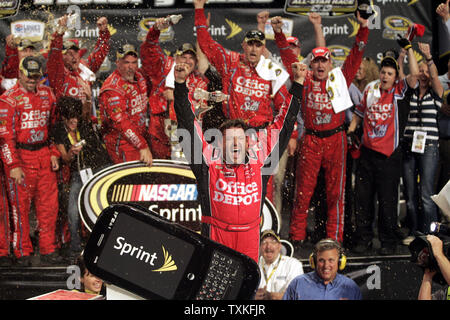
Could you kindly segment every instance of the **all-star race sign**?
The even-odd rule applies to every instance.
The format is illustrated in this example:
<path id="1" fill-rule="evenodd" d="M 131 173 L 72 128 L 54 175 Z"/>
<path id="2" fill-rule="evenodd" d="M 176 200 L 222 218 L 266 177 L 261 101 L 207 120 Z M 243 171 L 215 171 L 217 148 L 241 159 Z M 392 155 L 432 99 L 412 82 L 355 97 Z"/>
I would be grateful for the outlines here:
<path id="1" fill-rule="evenodd" d="M 306 15 L 310 12 L 326 13 L 330 15 L 339 15 L 351 13 L 354 13 L 358 5 L 358 0 L 286 0 L 285 11 L 288 13 L 292 13 L 297 14 Z"/>
<path id="2" fill-rule="evenodd" d="M 128 162 L 109 167 L 97 173 L 83 187 L 79 195 L 79 208 L 81 217 L 87 229 L 91 230 L 102 210 L 112 204 L 127 204 L 136 205 L 153 211 L 170 221 L 178 223 L 196 232 L 200 232 L 202 211 L 198 197 L 196 179 L 187 163 L 164 160 L 155 160 L 150 168 L 138 161 Z M 273 205 L 266 199 L 264 203 L 261 230 L 271 229 L 280 232 L 280 217 Z"/>

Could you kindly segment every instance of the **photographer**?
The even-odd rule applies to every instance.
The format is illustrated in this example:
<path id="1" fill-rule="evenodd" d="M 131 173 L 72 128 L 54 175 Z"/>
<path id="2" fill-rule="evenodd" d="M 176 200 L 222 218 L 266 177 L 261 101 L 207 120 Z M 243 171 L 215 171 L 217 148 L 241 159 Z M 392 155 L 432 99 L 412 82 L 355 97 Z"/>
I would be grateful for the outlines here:
<path id="1" fill-rule="evenodd" d="M 450 262 L 443 252 L 443 244 L 442 240 L 437 237 L 433 235 L 428 235 L 427 238 L 428 242 L 430 243 L 432 248 L 433 254 L 438 265 L 440 271 L 443 277 L 447 283 L 447 288 L 444 290 L 438 290 L 435 294 L 431 295 L 432 280 L 437 271 L 429 268 L 425 268 L 423 278 L 419 293 L 418 300 L 444 300 L 449 299 L 450 272 Z"/>

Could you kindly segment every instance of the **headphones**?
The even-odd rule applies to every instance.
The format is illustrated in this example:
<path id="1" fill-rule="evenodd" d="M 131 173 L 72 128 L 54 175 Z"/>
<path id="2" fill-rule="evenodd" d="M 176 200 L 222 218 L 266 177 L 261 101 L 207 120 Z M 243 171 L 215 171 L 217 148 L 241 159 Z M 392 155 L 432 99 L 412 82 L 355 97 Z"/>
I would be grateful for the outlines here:
<path id="1" fill-rule="evenodd" d="M 319 252 L 327 250 L 336 249 L 338 250 L 339 256 L 338 269 L 341 271 L 345 268 L 347 259 L 345 255 L 343 254 L 343 250 L 339 243 L 335 240 L 328 238 L 329 239 L 324 239 L 319 241 L 315 246 L 313 252 L 309 257 L 309 261 L 310 265 L 313 269 L 315 269 L 317 262 L 316 263 L 317 253 Z"/>

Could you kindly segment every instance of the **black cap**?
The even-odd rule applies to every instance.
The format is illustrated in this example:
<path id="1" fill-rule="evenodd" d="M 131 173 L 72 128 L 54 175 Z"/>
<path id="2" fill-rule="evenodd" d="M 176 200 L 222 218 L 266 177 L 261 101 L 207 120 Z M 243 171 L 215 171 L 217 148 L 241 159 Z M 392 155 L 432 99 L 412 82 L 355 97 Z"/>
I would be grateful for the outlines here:
<path id="1" fill-rule="evenodd" d="M 358 10 L 362 18 L 367 20 L 369 17 L 375 13 L 375 10 L 373 6 L 373 1 L 371 0 L 358 0 L 357 12 Z M 356 11 L 355 14 L 356 16 Z"/>
<path id="2" fill-rule="evenodd" d="M 397 60 L 390 56 L 387 56 L 383 58 L 381 62 L 381 67 L 385 67 L 385 66 L 394 68 L 395 69 L 399 72 L 399 66 L 397 62 Z"/>
<path id="3" fill-rule="evenodd" d="M 76 50 L 80 50 L 80 48 L 77 40 L 65 40 L 63 43 L 62 53 L 65 54 L 69 49 Z"/>
<path id="4" fill-rule="evenodd" d="M 276 239 L 277 241 L 277 242 L 281 243 L 280 237 L 272 230 L 268 229 L 268 230 L 263 231 L 262 235 L 261 233 L 260 241 L 264 241 L 262 240 L 265 239 L 265 238 L 270 236 Z"/>
<path id="5" fill-rule="evenodd" d="M 23 39 L 18 43 L 17 48 L 20 52 L 21 51 L 27 48 L 31 48 L 36 49 L 36 46 L 31 40 L 27 39 Z"/>
<path id="6" fill-rule="evenodd" d="M 251 30 L 247 32 L 244 38 L 245 43 L 246 42 L 253 41 L 258 41 L 264 44 L 265 44 L 265 37 L 264 33 L 258 30 Z"/>
<path id="7" fill-rule="evenodd" d="M 22 59 L 19 66 L 19 70 L 23 72 L 27 77 L 40 76 L 44 75 L 43 74 L 42 69 L 42 64 L 38 58 L 33 56 L 29 56 Z"/>
<path id="8" fill-rule="evenodd" d="M 135 48 L 134 45 L 130 44 L 123 44 L 117 51 L 117 58 L 120 59 L 124 58 L 126 55 L 131 54 L 136 55 L 134 56 L 138 57 L 138 53 Z"/>
<path id="9" fill-rule="evenodd" d="M 195 56 L 196 54 L 196 50 L 194 46 L 190 43 L 184 43 L 183 45 L 179 47 L 175 53 L 175 55 L 181 55 L 187 52 L 192 52 Z"/>

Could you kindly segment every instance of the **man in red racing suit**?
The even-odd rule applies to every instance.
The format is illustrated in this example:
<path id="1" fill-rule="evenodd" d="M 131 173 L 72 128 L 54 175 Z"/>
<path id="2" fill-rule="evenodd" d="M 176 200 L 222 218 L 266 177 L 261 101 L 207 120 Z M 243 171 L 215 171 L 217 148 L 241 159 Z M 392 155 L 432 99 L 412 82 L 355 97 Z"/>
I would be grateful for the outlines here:
<path id="1" fill-rule="evenodd" d="M 297 63 L 296 81 L 293 85 L 291 91 L 295 93 L 295 97 L 288 93 L 284 85 L 280 89 L 286 97 L 286 104 L 282 105 L 279 113 L 272 124 L 258 132 L 254 144 L 249 148 L 245 122 L 239 119 L 228 120 L 221 126 L 220 130 L 212 129 L 207 130 L 216 130 L 216 140 L 221 146 L 217 147 L 207 143 L 203 135 L 201 126 L 194 116 L 185 81 L 187 72 L 183 70 L 183 65 L 176 65 L 176 81 L 174 95 L 174 106 L 179 125 L 178 135 L 182 137 L 181 144 L 197 180 L 197 186 L 202 209 L 202 234 L 235 250 L 245 254 L 257 261 L 259 257 L 260 218 L 268 179 L 270 174 L 265 169 L 278 162 L 290 139 L 299 109 L 303 88 L 301 84 L 306 73 L 306 65 Z"/>
<path id="2" fill-rule="evenodd" d="M 290 228 L 290 238 L 296 246 L 306 239 L 306 223 L 309 204 L 316 185 L 317 178 L 321 165 L 324 169 L 326 184 L 326 192 L 328 215 L 326 228 L 328 237 L 342 242 L 343 238 L 344 208 L 345 172 L 347 148 L 347 142 L 344 125 L 345 115 L 343 111 L 336 113 L 333 108 L 328 85 L 329 73 L 332 69 L 330 50 L 324 47 L 318 47 L 313 50 L 313 58 L 311 62 L 311 69 L 305 80 L 301 112 L 304 121 L 305 133 L 301 140 L 300 157 L 298 164 L 297 187 L 293 213 L 291 217 Z M 363 49 L 367 42 L 369 30 L 367 20 L 360 17 L 358 12 L 358 20 L 360 27 L 354 45 L 340 70 L 343 77 L 343 83 L 339 83 L 344 91 L 351 83 L 360 65 L 363 55 Z M 285 66 L 297 61 L 297 56 L 290 50 L 286 50 L 289 46 L 280 26 L 272 24 L 275 34 L 275 39 Z M 333 76 L 330 81 L 336 81 Z"/>
<path id="3" fill-rule="evenodd" d="M 92 97 L 91 88 L 91 82 L 95 80 L 95 74 L 100 68 L 110 49 L 109 42 L 110 34 L 107 26 L 108 22 L 106 18 L 102 17 L 97 20 L 97 25 L 99 29 L 99 37 L 93 50 L 89 56 L 86 62 L 80 60 L 84 50 L 80 48 L 77 42 L 72 40 L 67 40 L 63 41 L 63 37 L 67 20 L 67 15 L 60 19 L 61 28 L 53 34 L 47 63 L 47 70 L 50 87 L 52 87 L 58 100 L 62 96 L 69 96 L 80 99 L 83 103 L 83 117 L 89 117 L 91 112 L 91 102 Z"/>
<path id="4" fill-rule="evenodd" d="M 165 131 L 166 126 L 165 121 L 170 120 L 176 121 L 173 111 L 173 64 L 182 62 L 188 64 L 190 68 L 190 72 L 187 81 L 191 99 L 198 105 L 199 101 L 194 99 L 194 92 L 197 87 L 207 91 L 207 79 L 197 71 L 197 63 L 196 50 L 191 44 L 187 43 L 183 44 L 177 51 L 174 57 L 166 56 L 161 48 L 159 43 L 160 32 L 170 26 L 167 18 L 159 18 L 149 30 L 145 40 L 141 46 L 140 50 L 143 70 L 152 83 L 151 91 L 149 95 L 150 115 L 149 127 L 150 141 L 152 153 L 155 158 L 166 159 L 170 159 L 171 155 L 171 148 L 169 138 Z"/>
<path id="5" fill-rule="evenodd" d="M 34 250 L 30 238 L 29 216 L 31 200 L 35 205 L 39 229 L 39 251 L 42 256 L 51 259 L 56 258 L 55 231 L 58 208 L 58 191 L 55 171 L 59 168 L 58 163 L 59 152 L 54 148 L 49 147 L 48 139 L 49 127 L 54 117 L 55 105 L 55 96 L 49 87 L 37 84 L 42 74 L 42 65 L 36 57 L 26 57 L 21 62 L 18 83 L 0 97 L 0 117 L 1 121 L 0 132 L 2 159 L 4 163 L 8 184 L 8 190 L 12 216 L 13 228 L 13 245 L 14 253 L 17 258 L 29 264 L 29 257 Z"/>
<path id="6" fill-rule="evenodd" d="M 106 147 L 107 151 L 114 163 L 139 160 L 144 162 L 149 166 L 152 162 L 152 154 L 146 140 L 146 127 L 148 116 L 148 104 L 146 79 L 138 69 L 138 55 L 133 45 L 125 44 L 118 50 L 116 63 L 117 68 L 105 81 L 100 91 L 100 114 Z"/>
<path id="7" fill-rule="evenodd" d="M 265 48 L 265 36 L 261 31 L 253 30 L 247 32 L 242 43 L 243 54 L 227 50 L 213 39 L 208 31 L 207 22 L 204 11 L 205 0 L 195 0 L 194 4 L 195 10 L 195 24 L 199 46 L 211 64 L 215 67 L 222 78 L 222 84 L 223 92 L 231 97 L 222 103 L 224 116 L 229 119 L 241 119 L 251 126 L 257 128 L 265 127 L 273 121 L 273 114 L 278 112 L 281 106 L 286 103 L 286 98 L 278 89 L 280 85 L 285 83 L 284 72 L 281 67 L 263 57 L 263 52 Z M 273 199 L 273 181 L 272 176 L 268 183 L 268 199 Z M 291 138 L 296 139 L 298 134 L 296 129 Z M 273 77 L 267 76 L 273 72 Z"/>

